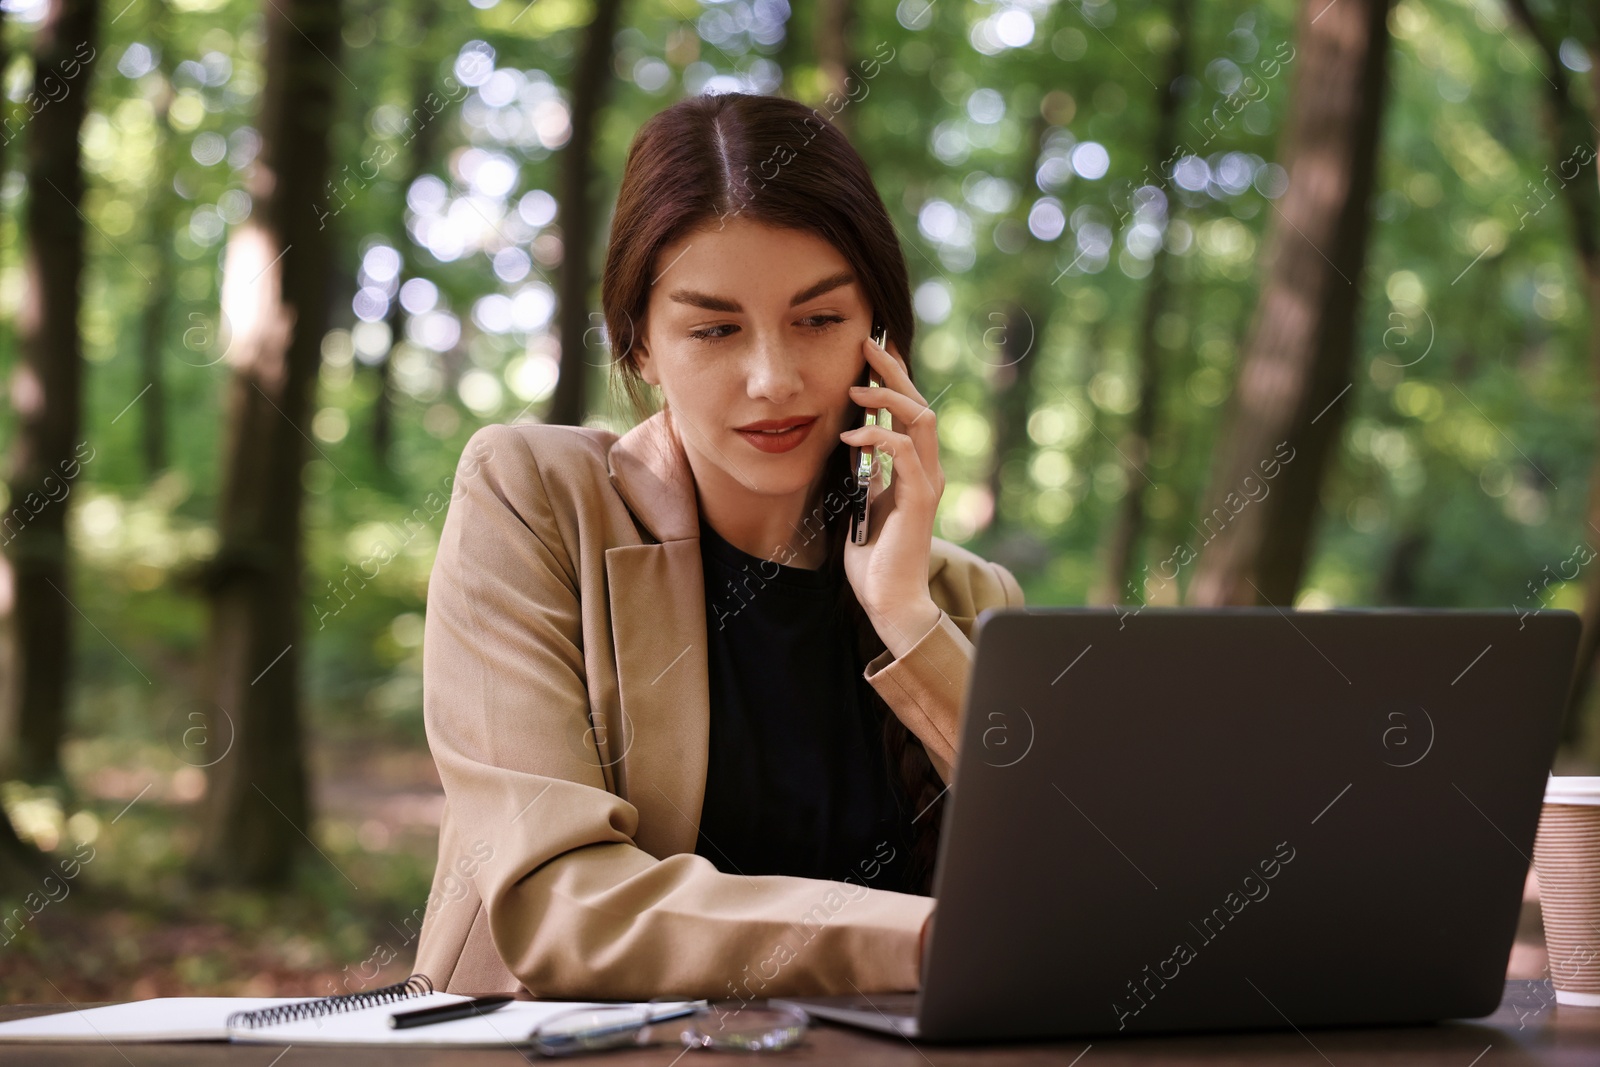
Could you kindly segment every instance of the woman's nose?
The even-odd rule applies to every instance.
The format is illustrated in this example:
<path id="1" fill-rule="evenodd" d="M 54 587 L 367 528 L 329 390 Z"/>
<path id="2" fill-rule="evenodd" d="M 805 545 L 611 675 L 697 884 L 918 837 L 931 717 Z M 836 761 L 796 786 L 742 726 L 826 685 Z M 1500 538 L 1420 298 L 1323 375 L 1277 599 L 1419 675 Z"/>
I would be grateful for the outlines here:
<path id="1" fill-rule="evenodd" d="M 754 397 L 762 397 L 780 401 L 791 396 L 801 388 L 802 380 L 795 359 L 779 339 L 764 339 L 757 342 L 753 349 L 747 377 L 750 394 Z"/>

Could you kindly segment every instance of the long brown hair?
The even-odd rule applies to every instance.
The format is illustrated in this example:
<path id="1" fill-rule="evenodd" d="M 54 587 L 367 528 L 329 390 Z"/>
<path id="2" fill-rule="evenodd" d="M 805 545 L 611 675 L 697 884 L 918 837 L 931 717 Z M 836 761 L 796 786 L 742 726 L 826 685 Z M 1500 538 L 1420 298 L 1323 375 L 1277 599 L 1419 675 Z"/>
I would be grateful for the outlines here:
<path id="1" fill-rule="evenodd" d="M 602 304 L 615 372 L 611 385 L 623 389 L 637 416 L 648 413 L 647 390 L 637 365 L 636 340 L 642 331 L 660 250 L 699 228 L 739 217 L 766 225 L 806 231 L 829 241 L 848 261 L 876 317 L 910 368 L 914 323 L 908 276 L 897 234 L 863 160 L 840 131 L 810 107 L 781 97 L 731 93 L 688 97 L 651 117 L 632 141 L 618 196 L 602 278 Z M 864 679 L 857 679 L 863 700 L 880 714 L 886 763 L 897 781 L 901 801 L 916 818 L 908 866 L 909 889 L 929 893 L 944 805 L 933 805 L 944 787 L 921 744 Z M 862 663 L 884 652 L 885 645 L 861 607 L 848 580 L 840 580 L 840 611 L 853 622 Z M 849 468 L 849 444 L 839 442 L 825 465 L 824 487 L 827 494 L 843 493 Z M 828 547 L 827 568 L 841 574 L 847 524 L 833 513 L 823 526 Z"/>

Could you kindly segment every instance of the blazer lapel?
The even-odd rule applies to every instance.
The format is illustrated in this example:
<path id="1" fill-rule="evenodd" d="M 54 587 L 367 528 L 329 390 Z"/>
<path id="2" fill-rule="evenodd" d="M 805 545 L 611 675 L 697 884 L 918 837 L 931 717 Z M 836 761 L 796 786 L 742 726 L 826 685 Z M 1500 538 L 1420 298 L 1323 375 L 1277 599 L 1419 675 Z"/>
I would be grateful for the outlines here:
<path id="1" fill-rule="evenodd" d="M 624 754 L 615 764 L 622 772 L 617 791 L 640 812 L 635 844 L 658 858 L 695 851 L 704 792 L 709 740 L 709 691 L 706 626 L 697 498 L 691 468 L 665 412 L 658 412 L 617 439 L 609 454 L 609 479 L 654 543 L 612 547 L 604 553 L 619 686 Z"/>

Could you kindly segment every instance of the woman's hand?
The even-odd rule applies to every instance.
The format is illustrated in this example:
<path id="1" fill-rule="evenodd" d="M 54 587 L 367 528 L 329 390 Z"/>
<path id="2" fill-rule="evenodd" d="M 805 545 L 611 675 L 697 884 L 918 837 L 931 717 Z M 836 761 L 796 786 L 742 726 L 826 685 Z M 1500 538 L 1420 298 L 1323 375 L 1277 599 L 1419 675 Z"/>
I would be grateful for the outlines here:
<path id="1" fill-rule="evenodd" d="M 918 970 L 920 975 L 925 960 L 927 939 L 935 911 L 931 909 L 922 926 L 919 937 Z"/>
<path id="2" fill-rule="evenodd" d="M 892 427 L 858 427 L 841 433 L 840 439 L 850 445 L 887 452 L 892 458 L 892 485 L 886 490 L 881 487 L 881 469 L 876 456 L 869 495 L 871 537 L 866 545 L 845 544 L 844 567 L 860 604 L 893 655 L 898 658 L 939 622 L 942 612 L 930 597 L 928 577 L 935 512 L 946 484 L 939 458 L 935 414 L 910 379 L 900 353 L 878 347 L 869 339 L 863 342 L 868 361 L 878 372 L 882 387 L 852 386 L 851 399 L 862 407 L 885 407 L 892 417 Z"/>

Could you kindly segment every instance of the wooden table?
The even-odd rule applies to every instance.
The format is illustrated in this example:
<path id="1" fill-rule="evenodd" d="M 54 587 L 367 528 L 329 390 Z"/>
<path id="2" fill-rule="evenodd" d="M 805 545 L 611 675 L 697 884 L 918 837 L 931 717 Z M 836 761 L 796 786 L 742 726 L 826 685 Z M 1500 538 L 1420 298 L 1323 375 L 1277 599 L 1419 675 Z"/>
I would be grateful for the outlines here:
<path id="1" fill-rule="evenodd" d="M 1213 1067 L 1237 1063 L 1303 1064 L 1318 1067 L 1356 1067 L 1363 1064 L 1480 1067 L 1532 1064 L 1595 1067 L 1600 1064 L 1600 1010 L 1556 1006 L 1548 981 L 1508 980 L 1500 1009 L 1489 1019 L 1404 1028 L 1295 1031 L 976 1046 L 914 1045 L 906 1040 L 817 1022 L 800 1048 L 758 1057 L 699 1051 L 688 1054 L 685 1065 L 752 1064 L 767 1058 L 777 1065 L 858 1064 L 891 1067 L 957 1067 L 961 1065 L 1071 1065 L 1101 1067 L 1124 1064 L 1202 1064 Z M 387 1067 L 512 1064 L 528 1061 L 517 1049 L 456 1051 L 416 1049 L 251 1046 L 216 1043 L 124 1044 L 0 1045 L 0 1065 L 139 1067 L 156 1064 L 303 1067 Z M 591 1054 L 568 1061 L 632 1067 L 668 1067 L 683 1050 L 662 1047 Z M 61 1010 L 59 1005 L 0 1006 L 0 1021 Z"/>

